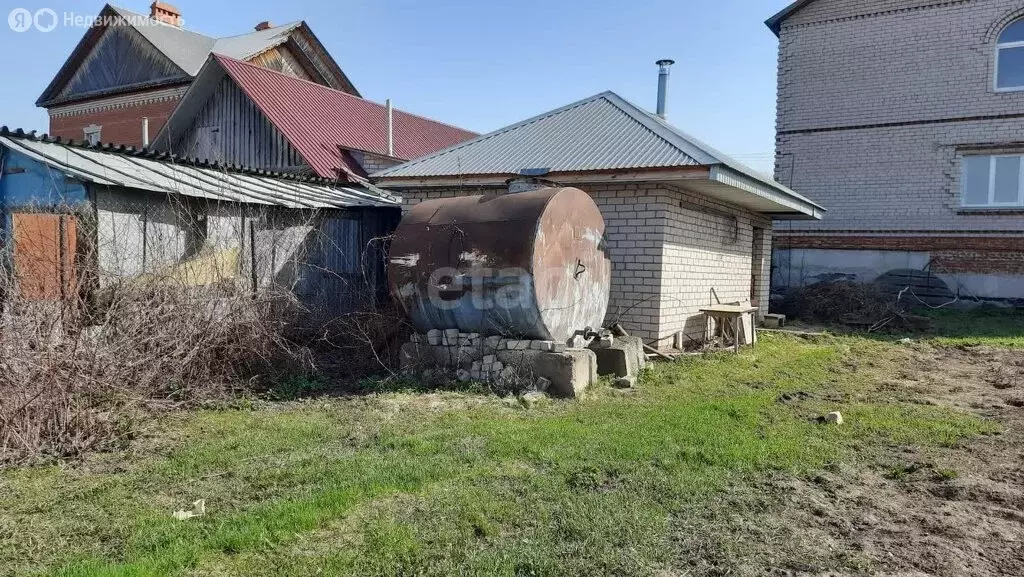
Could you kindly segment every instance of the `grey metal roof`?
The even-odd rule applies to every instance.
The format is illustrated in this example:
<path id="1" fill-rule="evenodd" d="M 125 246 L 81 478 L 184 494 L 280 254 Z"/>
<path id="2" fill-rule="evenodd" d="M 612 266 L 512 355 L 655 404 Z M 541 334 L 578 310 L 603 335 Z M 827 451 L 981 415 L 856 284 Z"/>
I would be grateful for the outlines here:
<path id="1" fill-rule="evenodd" d="M 751 192 L 780 196 L 796 202 L 807 215 L 823 208 L 770 178 L 689 135 L 614 93 L 607 91 L 434 153 L 370 175 L 385 186 L 391 181 L 406 179 L 501 175 L 513 176 L 531 169 L 541 169 L 538 174 L 635 169 L 669 168 L 699 165 L 726 169 L 747 184 L 743 188 Z M 725 175 L 721 169 L 714 174 Z"/>
<path id="2" fill-rule="evenodd" d="M 239 59 L 245 59 L 285 42 L 289 33 L 302 23 L 295 22 L 260 31 L 256 31 L 241 35 L 217 39 L 195 32 L 160 22 L 138 13 L 116 6 L 110 7 L 122 17 L 161 52 L 190 76 L 196 75 L 212 52 Z"/>
<path id="3" fill-rule="evenodd" d="M 291 23 L 241 35 L 217 39 L 211 52 L 241 60 L 245 60 L 287 41 L 291 32 L 302 24 L 300 20 Z"/>
<path id="4" fill-rule="evenodd" d="M 665 126 L 612 92 L 604 92 L 435 153 L 383 171 L 372 176 L 380 178 L 446 176 L 474 174 L 517 174 L 524 169 L 542 168 L 553 172 L 697 165 L 707 163 L 712 159 L 699 148 L 678 138 L 667 139 Z"/>
<path id="5" fill-rule="evenodd" d="M 5 131 L 0 137 L 0 145 L 36 160 L 79 180 L 109 186 L 116 186 L 168 194 L 176 194 L 219 201 L 313 209 L 369 207 L 399 207 L 402 199 L 374 186 L 329 185 L 321 181 L 312 181 L 290 178 L 279 178 L 242 170 L 231 170 L 220 167 L 175 162 L 171 160 L 149 158 L 147 154 L 129 154 L 67 144 L 25 136 L 17 136 Z"/>

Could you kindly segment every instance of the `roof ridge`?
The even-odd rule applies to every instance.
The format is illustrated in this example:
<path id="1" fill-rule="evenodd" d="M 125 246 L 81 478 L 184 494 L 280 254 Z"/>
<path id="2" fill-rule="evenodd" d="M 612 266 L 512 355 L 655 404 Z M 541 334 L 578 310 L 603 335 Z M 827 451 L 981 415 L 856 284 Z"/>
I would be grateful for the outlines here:
<path id="1" fill-rule="evenodd" d="M 261 30 L 255 30 L 239 34 L 219 37 L 213 37 L 217 40 L 228 40 L 243 37 L 273 30 L 288 28 L 292 29 L 296 28 L 302 24 L 305 20 L 298 20 Z"/>
<path id="2" fill-rule="evenodd" d="M 609 101 L 639 124 L 667 143 L 683 152 L 701 164 L 713 164 L 719 156 L 724 156 L 714 148 L 684 132 L 661 118 L 646 111 L 639 106 L 610 90 L 608 94 L 615 98 Z M 701 162 L 706 159 L 697 158 L 692 151 L 685 148 L 671 138 L 666 137 L 665 130 L 672 136 L 709 157 L 712 162 Z"/>
<path id="3" fill-rule="evenodd" d="M 474 138 L 421 157 L 417 159 L 413 159 L 399 165 L 380 171 L 374 175 L 384 176 L 394 168 L 414 166 L 435 158 L 454 152 L 459 149 L 512 131 L 583 105 L 593 101 L 612 92 L 606 91 L 563 106 L 531 117 L 508 126 L 502 127 Z"/>
<path id="4" fill-rule="evenodd" d="M 260 71 L 277 75 L 290 81 L 294 81 L 306 83 L 316 87 L 319 89 L 339 94 L 345 97 L 360 101 L 382 108 L 386 108 L 386 105 L 340 90 L 315 82 L 286 74 L 272 69 L 266 68 L 232 57 L 217 53 L 212 53 L 213 58 L 223 59 L 249 67 Z M 425 116 L 410 112 L 397 108 L 393 108 L 394 112 L 397 112 L 472 134 L 479 134 L 461 127 Z"/>
<path id="5" fill-rule="evenodd" d="M 194 30 L 169 24 L 144 13 L 138 12 L 112 4 L 106 4 L 112 9 L 124 17 L 124 13 L 143 19 L 147 20 L 158 26 L 163 26 L 183 32 L 200 36 L 212 40 L 216 40 L 216 38 Z M 127 23 L 134 28 L 138 28 L 134 18 L 126 19 Z"/>

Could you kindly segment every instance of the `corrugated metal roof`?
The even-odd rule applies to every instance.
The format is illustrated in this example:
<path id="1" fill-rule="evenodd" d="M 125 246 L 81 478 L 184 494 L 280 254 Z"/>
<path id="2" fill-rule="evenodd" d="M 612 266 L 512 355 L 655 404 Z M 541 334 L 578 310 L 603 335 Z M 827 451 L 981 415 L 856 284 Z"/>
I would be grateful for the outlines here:
<path id="1" fill-rule="evenodd" d="M 339 169 L 347 169 L 347 164 L 340 148 L 365 151 L 388 157 L 386 108 L 379 104 L 330 88 L 220 55 L 214 55 L 213 59 L 221 66 L 271 122 L 289 141 L 316 173 L 325 178 L 336 177 Z M 475 133 L 395 109 L 393 113 L 394 141 L 394 157 L 404 159 L 422 156 L 474 137 Z"/>
<path id="2" fill-rule="evenodd" d="M 757 183 L 759 187 L 795 200 L 810 210 L 821 210 L 820 206 L 770 178 L 735 160 L 612 92 L 607 91 L 440 151 L 370 175 L 384 184 L 403 179 L 457 177 L 476 175 L 514 176 L 530 169 L 542 169 L 541 173 L 567 173 L 614 170 L 666 168 L 693 166 L 725 167 Z"/>
<path id="3" fill-rule="evenodd" d="M 517 174 L 524 169 L 542 168 L 552 172 L 673 167 L 719 163 L 723 155 L 609 91 L 565 106 L 438 152 L 372 175 L 379 178 L 448 176 L 478 174 Z"/>
<path id="4" fill-rule="evenodd" d="M 0 144 L 80 180 L 108 186 L 116 186 L 230 202 L 271 205 L 292 208 L 398 207 L 400 198 L 373 186 L 334 186 L 318 181 L 268 176 L 249 171 L 206 165 L 178 163 L 164 155 L 154 158 L 155 153 L 125 153 L 67 144 L 20 135 L 4 131 L 0 135 Z"/>

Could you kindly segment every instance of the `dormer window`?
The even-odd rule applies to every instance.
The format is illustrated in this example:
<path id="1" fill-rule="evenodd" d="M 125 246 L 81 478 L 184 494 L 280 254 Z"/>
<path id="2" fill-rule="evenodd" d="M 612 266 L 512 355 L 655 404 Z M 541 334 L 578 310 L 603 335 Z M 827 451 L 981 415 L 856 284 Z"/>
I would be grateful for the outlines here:
<path id="1" fill-rule="evenodd" d="M 1007 26 L 1000 35 L 997 42 L 996 59 L 995 90 L 999 91 L 1024 90 L 1024 19 L 1020 19 Z"/>
<path id="2" fill-rule="evenodd" d="M 94 145 L 99 143 L 101 138 L 101 125 L 91 124 L 93 125 L 88 126 L 83 129 L 84 135 L 84 139 L 88 144 Z"/>

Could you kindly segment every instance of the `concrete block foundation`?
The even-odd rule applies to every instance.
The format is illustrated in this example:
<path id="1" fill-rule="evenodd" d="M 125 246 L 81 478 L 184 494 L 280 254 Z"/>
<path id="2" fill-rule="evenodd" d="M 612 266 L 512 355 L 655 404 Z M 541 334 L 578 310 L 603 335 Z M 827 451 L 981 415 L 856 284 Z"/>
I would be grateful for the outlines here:
<path id="1" fill-rule="evenodd" d="M 596 381 L 598 374 L 598 361 L 596 353 L 588 349 L 566 349 L 564 344 L 540 341 L 505 339 L 466 334 L 453 335 L 445 333 L 442 339 L 436 334 L 416 335 L 400 349 L 399 360 L 402 371 L 413 375 L 440 369 L 451 371 L 461 380 L 474 380 L 499 383 L 514 389 L 522 390 L 543 388 L 553 396 L 575 398 Z M 447 345 L 443 342 L 462 344 Z"/>

